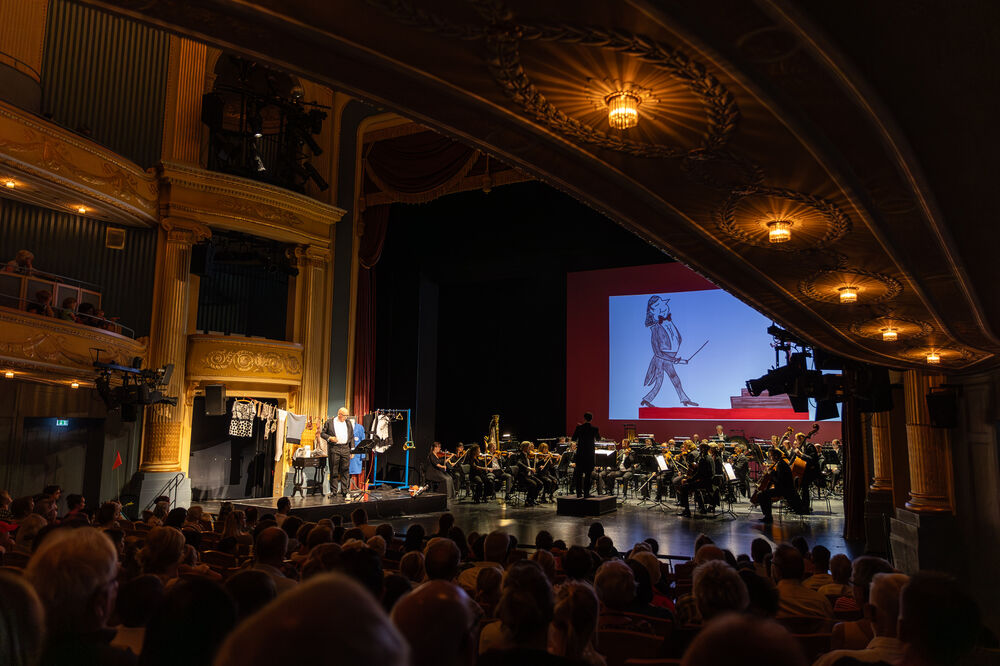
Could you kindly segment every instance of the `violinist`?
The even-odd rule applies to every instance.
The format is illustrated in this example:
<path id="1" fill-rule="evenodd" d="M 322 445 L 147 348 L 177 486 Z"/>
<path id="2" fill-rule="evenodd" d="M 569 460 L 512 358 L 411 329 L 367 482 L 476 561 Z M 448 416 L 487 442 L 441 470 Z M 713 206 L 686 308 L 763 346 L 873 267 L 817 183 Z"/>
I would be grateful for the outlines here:
<path id="1" fill-rule="evenodd" d="M 673 438 L 661 445 L 661 452 L 668 464 L 667 468 L 661 471 L 656 472 L 653 480 L 655 480 L 657 489 L 656 494 L 656 502 L 662 501 L 664 494 L 669 494 L 670 489 L 673 487 L 672 483 L 674 472 L 673 466 L 674 454 L 676 443 Z M 644 498 L 648 496 L 649 483 L 645 485 Z"/>
<path id="2" fill-rule="evenodd" d="M 745 445 L 739 443 L 734 447 L 734 451 L 729 460 L 736 476 L 736 484 L 739 489 L 741 494 L 745 497 L 749 497 L 749 461 Z"/>
<path id="3" fill-rule="evenodd" d="M 541 442 L 536 453 L 535 468 L 536 478 L 543 483 L 541 498 L 542 503 L 546 502 L 545 496 L 548 495 L 548 501 L 554 503 L 554 493 L 558 486 L 558 482 L 556 476 L 556 466 L 555 455 L 551 453 L 546 442 Z"/>
<path id="4" fill-rule="evenodd" d="M 760 491 L 758 496 L 763 516 L 759 522 L 768 523 L 773 522 L 772 505 L 774 498 L 783 498 L 794 511 L 798 511 L 799 500 L 795 493 L 794 482 L 790 466 L 784 459 L 781 449 L 773 446 L 769 451 L 772 464 L 770 471 L 771 483 L 769 487 Z"/>
<path id="5" fill-rule="evenodd" d="M 445 463 L 448 472 L 452 477 L 455 489 L 460 490 L 467 486 L 467 479 L 464 465 L 466 462 L 466 450 L 462 442 L 458 442 L 454 453 L 447 458 Z"/>
<path id="6" fill-rule="evenodd" d="M 636 463 L 636 459 L 632 452 L 627 442 L 616 451 L 614 465 L 600 473 L 596 473 L 598 481 L 598 493 L 603 495 L 606 491 L 617 495 L 617 481 L 621 481 L 623 485 L 623 495 L 627 500 L 627 488 L 634 474 L 632 470 Z"/>
<path id="7" fill-rule="evenodd" d="M 671 478 L 671 485 L 677 492 L 680 486 L 696 466 L 698 459 L 697 449 L 693 440 L 688 438 L 683 444 L 679 453 L 674 458 L 673 475 Z M 662 495 L 658 492 L 658 498 Z"/>
<path id="8" fill-rule="evenodd" d="M 432 443 L 431 451 L 426 462 L 425 477 L 429 485 L 433 485 L 435 490 L 439 490 L 442 484 L 445 486 L 448 498 L 453 500 L 455 493 L 452 477 L 448 473 L 446 464 L 449 454 L 442 451 L 442 444 L 436 441 Z"/>
<path id="9" fill-rule="evenodd" d="M 486 498 L 494 493 L 493 482 L 488 473 L 485 459 L 480 455 L 480 449 L 478 445 L 472 445 L 469 450 L 466 456 L 469 466 L 469 480 L 473 496 L 473 502 L 476 504 L 486 501 Z"/>
<path id="10" fill-rule="evenodd" d="M 575 442 L 569 442 L 568 446 L 564 452 L 560 455 L 559 461 L 556 469 L 557 473 L 557 480 L 569 478 L 569 493 L 574 492 L 572 486 L 572 466 L 575 456 Z M 557 443 L 557 448 L 561 445 L 565 445 L 566 437 L 560 437 Z"/>
<path id="11" fill-rule="evenodd" d="M 715 473 L 715 467 L 708 442 L 700 442 L 699 447 L 700 455 L 696 463 L 682 482 L 678 485 L 677 490 L 679 503 L 683 510 L 678 516 L 691 517 L 689 505 L 689 494 L 696 490 L 711 490 Z M 701 503 L 698 508 L 699 512 L 704 512 L 705 508 Z"/>
<path id="12" fill-rule="evenodd" d="M 535 506 L 537 497 L 543 486 L 542 482 L 536 478 L 533 472 L 533 461 L 530 452 L 532 443 L 528 441 L 523 441 L 518 452 L 510 457 L 509 464 L 515 478 L 526 491 L 525 507 Z"/>

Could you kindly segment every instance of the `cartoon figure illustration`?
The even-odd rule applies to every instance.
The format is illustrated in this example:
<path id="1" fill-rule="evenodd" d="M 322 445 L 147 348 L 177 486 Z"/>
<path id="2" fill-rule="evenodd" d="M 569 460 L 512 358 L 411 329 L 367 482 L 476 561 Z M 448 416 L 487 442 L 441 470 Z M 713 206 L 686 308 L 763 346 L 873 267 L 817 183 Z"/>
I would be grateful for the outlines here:
<path id="1" fill-rule="evenodd" d="M 652 387 L 642 400 L 641 405 L 645 407 L 654 407 L 652 402 L 658 394 L 663 384 L 664 374 L 668 376 L 677 392 L 680 402 L 685 406 L 698 407 L 697 403 L 692 401 L 686 393 L 674 368 L 674 364 L 687 364 L 689 359 L 681 359 L 678 354 L 682 339 L 680 333 L 672 320 L 668 299 L 653 294 L 648 301 L 645 320 L 645 326 L 650 329 L 651 337 L 652 356 L 645 378 L 644 385 Z"/>

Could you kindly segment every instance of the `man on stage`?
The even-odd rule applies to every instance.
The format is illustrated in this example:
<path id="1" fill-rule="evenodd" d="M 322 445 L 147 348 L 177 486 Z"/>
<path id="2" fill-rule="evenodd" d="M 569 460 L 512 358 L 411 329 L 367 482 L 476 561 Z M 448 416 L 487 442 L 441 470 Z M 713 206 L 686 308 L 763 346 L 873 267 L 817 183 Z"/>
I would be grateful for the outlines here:
<path id="1" fill-rule="evenodd" d="M 694 469 L 689 474 L 677 487 L 677 492 L 679 503 L 684 509 L 679 515 L 683 517 L 691 517 L 689 502 L 689 495 L 696 490 L 711 490 L 715 469 L 708 443 L 702 442 L 699 446 L 700 455 Z M 698 508 L 699 512 L 704 512 L 705 507 L 700 505 Z"/>
<path id="2" fill-rule="evenodd" d="M 773 523 L 772 504 L 775 498 L 783 498 L 793 512 L 800 512 L 799 499 L 795 493 L 794 482 L 790 466 L 784 461 L 782 451 L 776 447 L 772 447 L 769 452 L 772 462 L 772 486 L 760 492 L 759 497 L 760 506 L 763 516 L 759 522 L 768 523 Z"/>
<path id="3" fill-rule="evenodd" d="M 338 492 L 338 484 L 341 497 L 345 497 L 349 488 L 349 469 L 352 444 L 354 439 L 354 422 L 348 418 L 349 411 L 343 407 L 338 410 L 337 416 L 326 421 L 321 432 L 321 438 L 327 442 L 331 497 Z"/>
<path id="4" fill-rule="evenodd" d="M 592 473 L 595 465 L 595 443 L 600 437 L 598 429 L 591 423 L 593 415 L 587 411 L 584 415 L 584 423 L 578 425 L 573 433 L 572 440 L 576 443 L 575 468 L 573 482 L 577 497 L 589 498 Z"/>

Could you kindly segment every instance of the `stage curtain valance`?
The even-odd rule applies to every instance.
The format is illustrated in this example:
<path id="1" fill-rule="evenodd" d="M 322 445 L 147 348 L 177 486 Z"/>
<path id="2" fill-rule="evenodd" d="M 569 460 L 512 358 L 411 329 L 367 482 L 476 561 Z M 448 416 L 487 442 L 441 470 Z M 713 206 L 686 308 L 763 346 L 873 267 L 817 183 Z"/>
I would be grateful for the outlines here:
<path id="1" fill-rule="evenodd" d="M 430 131 L 373 143 L 367 150 L 364 161 L 365 174 L 377 188 L 383 192 L 392 194 L 396 200 L 407 203 L 422 203 L 430 201 L 456 189 L 479 158 L 480 152 Z"/>

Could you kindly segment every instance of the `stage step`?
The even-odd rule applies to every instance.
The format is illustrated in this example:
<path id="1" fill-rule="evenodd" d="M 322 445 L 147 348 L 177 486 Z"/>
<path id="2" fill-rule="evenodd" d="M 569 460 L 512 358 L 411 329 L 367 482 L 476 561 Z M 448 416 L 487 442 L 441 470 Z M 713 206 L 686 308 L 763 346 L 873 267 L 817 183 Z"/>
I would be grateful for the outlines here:
<path id="1" fill-rule="evenodd" d="M 617 498 L 613 495 L 603 495 L 586 498 L 579 498 L 571 496 L 565 497 L 557 497 L 557 514 L 569 516 L 595 516 L 610 513 L 617 510 Z"/>

